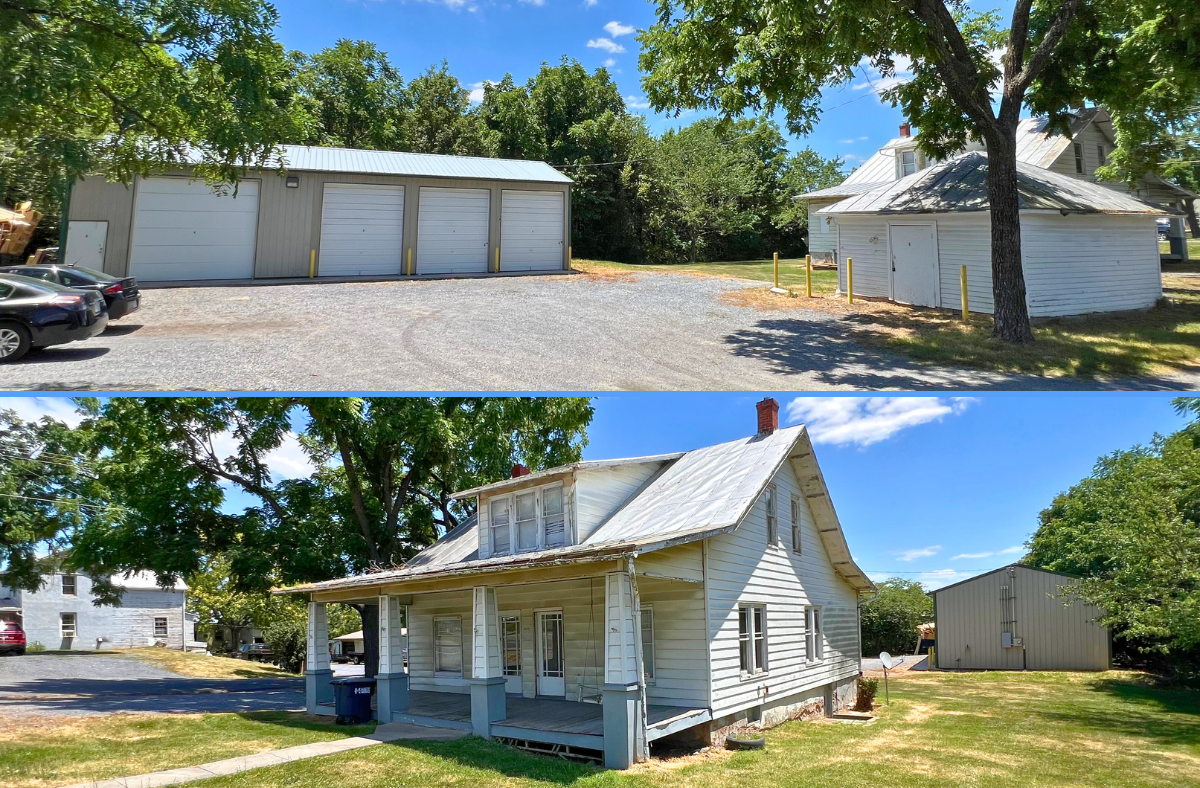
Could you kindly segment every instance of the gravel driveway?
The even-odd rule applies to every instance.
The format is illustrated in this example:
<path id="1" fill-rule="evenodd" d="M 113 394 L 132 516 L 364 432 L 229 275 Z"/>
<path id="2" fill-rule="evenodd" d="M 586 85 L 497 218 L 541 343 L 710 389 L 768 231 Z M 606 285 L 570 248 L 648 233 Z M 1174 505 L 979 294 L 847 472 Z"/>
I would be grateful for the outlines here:
<path id="1" fill-rule="evenodd" d="M 92 340 L 37 353 L 3 370 L 3 387 L 43 390 L 475 390 L 981 388 L 1082 388 L 1089 382 L 1003 375 L 921 366 L 902 357 L 854 344 L 838 321 L 821 312 L 767 313 L 722 302 L 721 293 L 763 285 L 742 280 L 673 274 L 643 273 L 625 277 L 574 275 L 474 279 L 151 289 L 145 292 L 145 307 Z"/>
<path id="2" fill-rule="evenodd" d="M 181 676 L 131 658 L 115 656 L 81 656 L 28 654 L 21 657 L 0 658 L 0 718 L 31 716 L 91 716 L 115 713 L 188 713 L 302 709 L 304 705 L 303 680 L 298 678 L 238 679 L 207 679 Z"/>

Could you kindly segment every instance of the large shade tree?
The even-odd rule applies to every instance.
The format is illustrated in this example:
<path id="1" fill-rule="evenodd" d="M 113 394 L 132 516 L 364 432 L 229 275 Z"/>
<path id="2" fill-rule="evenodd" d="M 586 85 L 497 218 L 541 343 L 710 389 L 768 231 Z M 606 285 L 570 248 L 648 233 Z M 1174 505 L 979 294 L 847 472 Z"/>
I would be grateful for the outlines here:
<path id="1" fill-rule="evenodd" d="M 1085 100 L 1103 100 L 1118 120 L 1118 137 L 1136 122 L 1153 128 L 1189 98 L 1195 104 L 1200 50 L 1195 12 L 1168 0 L 1017 0 L 1006 30 L 994 12 L 976 13 L 962 0 L 658 0 L 658 22 L 642 34 L 641 62 L 648 99 L 657 110 L 710 109 L 729 119 L 747 112 L 784 110 L 792 133 L 807 134 L 816 123 L 825 86 L 849 81 L 865 57 L 886 77 L 895 76 L 899 62 L 910 62 L 913 79 L 886 92 L 920 129 L 919 146 L 929 155 L 943 157 L 959 150 L 972 138 L 986 144 L 988 151 L 987 187 L 991 213 L 991 241 L 995 336 L 1016 343 L 1032 341 L 1022 269 L 1015 133 L 1023 110 L 1029 106 L 1049 114 L 1057 128 L 1064 128 L 1068 110 Z M 1162 114 L 1139 113 L 1148 104 L 1147 93 L 1166 96 L 1153 104 Z M 1127 147 L 1152 135 L 1146 129 L 1125 138 Z M 1084 25 L 1072 24 L 1078 14 L 1085 17 Z M 1159 50 L 1169 52 L 1156 64 Z"/>
<path id="2" fill-rule="evenodd" d="M 264 591 L 274 582 L 289 584 L 327 579 L 392 567 L 402 562 L 471 515 L 473 503 L 451 500 L 452 492 L 506 477 L 516 461 L 537 469 L 579 460 L 593 410 L 587 398 L 488 397 L 122 398 L 83 401 L 92 417 L 79 428 L 91 434 L 101 455 L 95 460 L 99 481 L 122 509 L 122 516 L 88 523 L 72 539 L 72 561 L 99 576 L 135 568 L 154 571 L 164 581 L 202 571 L 206 556 L 225 555 L 235 591 Z M 296 439 L 313 469 L 294 478 L 278 478 L 271 466 L 271 453 Z M 377 665 L 377 618 L 375 605 L 360 604 L 370 676 Z"/>

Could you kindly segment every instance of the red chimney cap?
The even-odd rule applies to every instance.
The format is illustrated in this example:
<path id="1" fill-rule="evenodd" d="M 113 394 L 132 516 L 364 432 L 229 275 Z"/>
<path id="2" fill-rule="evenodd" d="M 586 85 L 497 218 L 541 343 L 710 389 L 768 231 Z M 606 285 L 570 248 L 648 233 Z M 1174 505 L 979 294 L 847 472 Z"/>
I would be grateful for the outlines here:
<path id="1" fill-rule="evenodd" d="M 514 464 L 511 468 L 511 478 L 516 478 L 527 475 L 531 473 L 530 469 L 526 466 L 522 464 Z"/>
<path id="2" fill-rule="evenodd" d="M 900 124 L 899 129 L 900 136 L 903 138 L 907 138 L 911 136 L 911 126 L 909 122 L 905 122 Z"/>

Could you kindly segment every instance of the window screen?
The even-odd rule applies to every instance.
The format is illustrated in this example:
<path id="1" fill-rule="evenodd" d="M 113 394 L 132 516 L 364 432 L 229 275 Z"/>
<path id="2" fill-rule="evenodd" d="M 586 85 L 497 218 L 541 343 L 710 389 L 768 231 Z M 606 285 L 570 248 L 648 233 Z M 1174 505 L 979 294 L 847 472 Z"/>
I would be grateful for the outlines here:
<path id="1" fill-rule="evenodd" d="M 458 617 L 451 618 L 435 618 L 434 622 L 435 638 L 435 671 L 445 673 L 462 673 L 462 639 L 461 622 Z"/>
<path id="2" fill-rule="evenodd" d="M 545 532 L 545 547 L 561 546 L 565 544 L 565 522 L 563 502 L 563 487 L 553 487 L 543 490 L 543 516 Z"/>
<path id="3" fill-rule="evenodd" d="M 502 555 L 511 552 L 510 538 L 510 503 L 508 498 L 491 500 L 490 508 L 492 548 L 492 555 Z"/>
<path id="4" fill-rule="evenodd" d="M 168 636 L 168 621 L 166 617 L 154 617 L 154 636 Z"/>
<path id="5" fill-rule="evenodd" d="M 72 638 L 76 637 L 77 629 L 77 618 L 75 613 L 60 613 L 61 631 L 61 638 Z"/>
<path id="6" fill-rule="evenodd" d="M 521 551 L 537 549 L 537 524 L 535 504 L 535 496 L 533 492 L 515 495 L 517 543 L 517 550 Z"/>

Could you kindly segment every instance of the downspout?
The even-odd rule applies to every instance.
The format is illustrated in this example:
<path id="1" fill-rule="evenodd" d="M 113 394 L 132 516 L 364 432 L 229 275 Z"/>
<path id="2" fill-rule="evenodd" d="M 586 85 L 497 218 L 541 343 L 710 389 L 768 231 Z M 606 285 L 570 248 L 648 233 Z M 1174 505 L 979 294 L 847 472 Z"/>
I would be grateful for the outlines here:
<path id="1" fill-rule="evenodd" d="M 640 701 L 640 729 L 637 744 L 640 760 L 648 760 L 648 717 L 642 637 L 640 596 L 636 580 L 636 573 L 634 563 L 634 555 L 627 557 L 628 571 L 630 575 L 633 610 L 637 615 L 637 619 L 634 623 L 635 647 L 635 659 Z"/>

